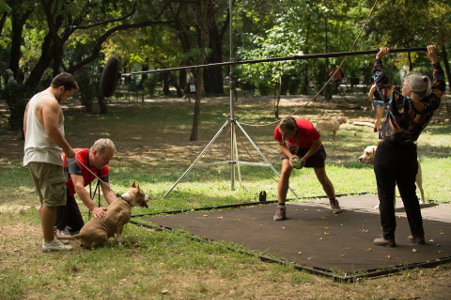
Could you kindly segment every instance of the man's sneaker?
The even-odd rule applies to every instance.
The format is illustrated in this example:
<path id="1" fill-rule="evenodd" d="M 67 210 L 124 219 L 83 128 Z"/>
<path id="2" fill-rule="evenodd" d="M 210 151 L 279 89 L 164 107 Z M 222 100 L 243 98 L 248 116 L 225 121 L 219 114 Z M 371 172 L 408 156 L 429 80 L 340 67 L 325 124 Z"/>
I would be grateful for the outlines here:
<path id="1" fill-rule="evenodd" d="M 58 239 L 54 238 L 53 242 L 47 243 L 43 240 L 42 243 L 42 250 L 43 252 L 58 251 L 65 251 L 72 250 L 72 246 L 62 244 Z"/>
<path id="2" fill-rule="evenodd" d="M 56 237 L 69 237 L 71 236 L 70 231 L 71 227 L 67 226 L 62 230 L 56 230 L 55 233 Z"/>
<path id="3" fill-rule="evenodd" d="M 330 201 L 330 205 L 332 209 L 333 214 L 338 214 L 343 212 L 344 211 L 340 208 L 338 200 L 334 199 L 331 199 Z"/>
<path id="4" fill-rule="evenodd" d="M 286 219 L 286 207 L 278 204 L 276 213 L 273 217 L 273 221 L 281 221 Z"/>
<path id="5" fill-rule="evenodd" d="M 417 236 L 409 235 L 407 239 L 411 242 L 415 244 L 424 245 L 426 244 L 424 236 L 425 235 L 421 236 Z"/>
<path id="6" fill-rule="evenodd" d="M 392 247 L 396 247 L 396 244 L 394 240 L 385 239 L 384 237 L 382 237 L 374 239 L 373 244 L 375 245 L 387 247 L 392 248 Z"/>

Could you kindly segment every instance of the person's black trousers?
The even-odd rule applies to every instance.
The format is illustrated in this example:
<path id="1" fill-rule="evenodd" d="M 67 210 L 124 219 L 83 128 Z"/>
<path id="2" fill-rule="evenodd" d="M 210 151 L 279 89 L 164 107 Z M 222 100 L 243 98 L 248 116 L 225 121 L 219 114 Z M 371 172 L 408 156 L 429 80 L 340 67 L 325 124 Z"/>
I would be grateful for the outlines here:
<path id="1" fill-rule="evenodd" d="M 84 225 L 84 222 L 78 205 L 75 199 L 74 195 L 71 196 L 67 196 L 67 201 L 66 206 L 59 206 L 57 209 L 57 214 L 55 224 L 58 230 L 63 230 L 67 226 L 71 227 L 70 232 L 79 232 Z M 67 191 L 67 195 L 69 195 L 69 191 Z"/>
<path id="2" fill-rule="evenodd" d="M 379 143 L 374 160 L 374 170 L 376 177 L 380 204 L 379 209 L 384 239 L 395 240 L 396 221 L 394 204 L 395 194 L 395 186 L 397 184 L 405 209 L 412 235 L 415 236 L 423 236 L 424 232 L 420 207 L 416 193 L 415 178 L 418 171 L 417 150 L 416 144 L 412 143 L 396 143 L 383 141 Z"/>

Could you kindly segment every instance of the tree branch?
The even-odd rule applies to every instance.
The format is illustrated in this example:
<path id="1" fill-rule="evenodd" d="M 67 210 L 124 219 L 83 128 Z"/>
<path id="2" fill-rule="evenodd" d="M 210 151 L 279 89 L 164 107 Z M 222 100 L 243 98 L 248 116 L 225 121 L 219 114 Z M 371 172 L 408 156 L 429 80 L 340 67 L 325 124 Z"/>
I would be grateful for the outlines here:
<path id="1" fill-rule="evenodd" d="M 152 25 L 163 24 L 167 24 L 173 22 L 173 20 L 169 21 L 146 21 L 138 23 L 132 24 L 122 24 L 110 29 L 101 36 L 97 41 L 94 47 L 93 52 L 91 56 L 83 60 L 71 67 L 68 71 L 69 73 L 73 73 L 85 65 L 93 61 L 98 58 L 100 53 L 102 44 L 114 33 L 118 31 L 130 29 L 135 28 L 144 27 Z"/>
<path id="2" fill-rule="evenodd" d="M 84 26 L 71 26 L 75 29 L 87 29 L 99 26 L 124 20 L 132 16 L 136 11 L 136 4 L 135 4 L 131 12 L 128 14 L 122 17 L 116 19 L 108 20 L 98 23 L 88 25 Z"/>

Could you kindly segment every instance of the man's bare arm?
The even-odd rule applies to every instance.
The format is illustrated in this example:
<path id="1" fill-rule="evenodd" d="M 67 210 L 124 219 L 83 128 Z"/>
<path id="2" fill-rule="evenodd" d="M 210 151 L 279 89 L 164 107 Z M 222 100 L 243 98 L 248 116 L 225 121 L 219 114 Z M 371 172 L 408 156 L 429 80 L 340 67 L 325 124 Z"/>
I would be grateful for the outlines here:
<path id="1" fill-rule="evenodd" d="M 60 117 L 60 107 L 57 101 L 52 99 L 46 100 L 41 101 L 41 107 L 42 119 L 45 130 L 52 142 L 62 148 L 68 158 L 74 158 L 75 154 L 72 148 L 58 129 L 58 125 Z"/>

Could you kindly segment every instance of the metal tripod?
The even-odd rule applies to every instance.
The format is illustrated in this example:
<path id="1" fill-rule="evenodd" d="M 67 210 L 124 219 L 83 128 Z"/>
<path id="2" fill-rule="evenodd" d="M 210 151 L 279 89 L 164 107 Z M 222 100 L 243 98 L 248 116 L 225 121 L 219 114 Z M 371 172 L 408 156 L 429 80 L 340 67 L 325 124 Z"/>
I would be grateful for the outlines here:
<path id="1" fill-rule="evenodd" d="M 193 168 L 196 163 L 230 123 L 231 128 L 230 132 L 231 136 L 230 140 L 231 158 L 230 160 L 199 164 L 198 166 L 229 164 L 231 165 L 231 190 L 235 190 L 236 168 L 237 167 L 239 181 L 241 182 L 241 178 L 240 165 L 249 165 L 266 167 L 270 167 L 277 176 L 280 177 L 280 175 L 259 149 L 234 116 L 234 105 L 233 101 L 234 97 L 234 88 L 233 65 L 229 65 L 229 92 L 230 116 L 216 134 L 193 162 L 190 166 L 164 195 L 163 198 L 167 196 L 189 171 Z M 257 151 L 265 163 L 242 161 L 238 161 L 238 152 L 236 140 L 236 127 L 238 127 Z M 230 53 L 231 61 L 234 61 L 233 55 L 232 30 L 232 0 L 229 0 L 230 26 Z M 290 188 L 290 189 L 297 198 L 299 196 Z"/>

